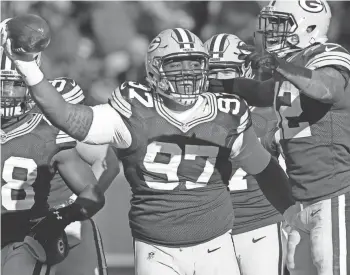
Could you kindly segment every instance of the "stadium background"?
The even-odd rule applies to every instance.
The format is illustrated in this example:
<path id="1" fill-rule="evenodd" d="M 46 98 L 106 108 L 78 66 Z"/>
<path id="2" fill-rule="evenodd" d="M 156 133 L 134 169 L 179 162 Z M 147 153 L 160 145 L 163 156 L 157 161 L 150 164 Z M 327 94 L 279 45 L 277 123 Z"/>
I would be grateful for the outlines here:
<path id="1" fill-rule="evenodd" d="M 144 59 L 148 44 L 152 38 L 163 29 L 177 27 L 184 27 L 194 32 L 204 41 L 216 33 L 225 32 L 235 34 L 248 43 L 253 43 L 252 35 L 257 23 L 257 15 L 266 1 L 242 1 L 226 2 L 214 1 L 208 2 L 204 1 L 182 2 L 168 1 L 164 2 L 140 1 L 126 1 L 122 2 L 98 1 L 1 1 L 1 20 L 25 13 L 32 13 L 40 15 L 48 21 L 53 33 L 51 44 L 45 52 L 42 65 L 48 78 L 63 76 L 74 78 L 84 90 L 90 105 L 105 100 L 116 86 L 126 80 L 144 82 Z M 133 274 L 132 239 L 130 233 L 127 216 L 129 207 L 130 188 L 121 172 L 107 193 L 107 202 L 105 208 L 95 216 L 102 234 L 108 264 L 110 268 L 110 274 L 129 275 Z M 346 17 L 350 12 L 350 2 L 344 1 L 330 1 L 333 15 L 329 35 L 331 41 L 335 41 L 350 49 L 350 26 Z"/>

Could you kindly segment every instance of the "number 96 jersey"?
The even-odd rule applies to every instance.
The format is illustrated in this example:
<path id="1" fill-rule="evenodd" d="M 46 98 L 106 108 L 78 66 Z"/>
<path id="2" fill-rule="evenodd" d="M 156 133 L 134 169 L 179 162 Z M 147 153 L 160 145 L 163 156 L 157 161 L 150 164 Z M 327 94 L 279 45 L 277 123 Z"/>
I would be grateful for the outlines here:
<path id="1" fill-rule="evenodd" d="M 249 110 L 245 102 L 236 96 L 221 94 L 206 93 L 201 95 L 198 101 L 191 109 L 176 115 L 164 105 L 158 95 L 142 85 L 128 81 L 114 91 L 110 100 L 110 105 L 120 113 L 132 136 L 132 143 L 129 148 L 120 150 L 119 155 L 123 163 L 125 175 L 133 191 L 129 216 L 133 237 L 167 246 L 193 245 L 210 240 L 232 229 L 233 221 L 233 210 L 227 186 L 232 170 L 232 166 L 229 160 L 232 145 L 239 135 L 251 125 Z"/>

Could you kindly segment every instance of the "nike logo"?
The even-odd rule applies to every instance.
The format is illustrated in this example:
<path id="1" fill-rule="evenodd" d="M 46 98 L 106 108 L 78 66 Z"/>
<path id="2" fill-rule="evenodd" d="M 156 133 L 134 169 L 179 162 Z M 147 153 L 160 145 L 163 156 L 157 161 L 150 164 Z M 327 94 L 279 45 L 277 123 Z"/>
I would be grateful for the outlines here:
<path id="1" fill-rule="evenodd" d="M 314 217 L 317 213 L 321 211 L 321 209 L 317 209 L 319 210 L 314 211 L 311 213 L 311 217 Z"/>
<path id="2" fill-rule="evenodd" d="M 207 252 L 210 253 L 211 253 L 221 248 L 222 247 L 217 247 L 219 248 L 211 249 L 213 250 L 208 249 Z"/>
<path id="3" fill-rule="evenodd" d="M 13 251 L 18 249 L 19 248 L 23 246 L 23 244 L 19 244 L 21 245 L 15 246 L 15 245 L 12 247 Z"/>
<path id="4" fill-rule="evenodd" d="M 263 236 L 263 237 L 255 239 L 254 237 L 252 240 L 252 242 L 255 243 L 265 238 L 267 236 Z"/>
<path id="5" fill-rule="evenodd" d="M 335 46 L 333 47 L 326 47 L 325 50 L 327 52 L 331 51 L 339 47 L 340 46 Z"/>

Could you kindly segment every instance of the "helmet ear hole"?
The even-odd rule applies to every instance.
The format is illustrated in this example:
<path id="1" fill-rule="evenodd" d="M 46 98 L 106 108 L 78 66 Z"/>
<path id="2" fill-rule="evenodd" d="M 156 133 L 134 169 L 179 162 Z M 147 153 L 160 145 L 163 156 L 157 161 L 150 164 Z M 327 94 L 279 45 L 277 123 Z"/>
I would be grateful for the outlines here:
<path id="1" fill-rule="evenodd" d="M 248 56 L 245 54 L 239 54 L 238 57 L 238 59 L 244 61 L 242 60 L 246 60 L 244 59 Z"/>
<path id="2" fill-rule="evenodd" d="M 306 31 L 308 32 L 306 33 L 311 33 L 316 27 L 316 25 L 311 25 L 309 26 L 308 27 Z"/>

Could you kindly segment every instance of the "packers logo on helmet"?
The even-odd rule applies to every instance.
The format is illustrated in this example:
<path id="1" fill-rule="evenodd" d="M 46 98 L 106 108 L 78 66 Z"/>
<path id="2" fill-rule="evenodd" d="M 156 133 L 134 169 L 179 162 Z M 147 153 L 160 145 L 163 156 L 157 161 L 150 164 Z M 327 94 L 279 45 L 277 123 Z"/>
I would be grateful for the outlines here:
<path id="1" fill-rule="evenodd" d="M 299 4 L 301 8 L 308 12 L 317 13 L 321 12 L 324 8 L 324 4 L 319 0 L 307 1 L 309 0 L 299 0 Z"/>
<path id="2" fill-rule="evenodd" d="M 152 52 L 158 48 L 161 43 L 161 39 L 158 35 L 158 37 L 154 38 L 151 42 L 148 48 L 148 53 Z"/>
<path id="3" fill-rule="evenodd" d="M 206 92 L 207 86 L 208 60 L 209 56 L 202 42 L 197 36 L 186 29 L 179 28 L 163 30 L 150 44 L 146 58 L 146 64 L 147 80 L 155 92 L 164 97 L 170 99 L 183 106 L 190 106 L 194 104 L 201 93 Z"/>
<path id="4" fill-rule="evenodd" d="M 274 0 L 261 10 L 259 17 L 259 31 L 263 36 L 263 40 L 264 48 L 269 52 L 275 53 L 282 58 L 288 54 L 294 52 L 299 51 L 316 43 L 325 43 L 328 39 L 327 34 L 329 27 L 331 16 L 331 11 L 329 6 L 326 1 L 320 0 L 307 1 L 307 0 L 292 1 Z"/>

